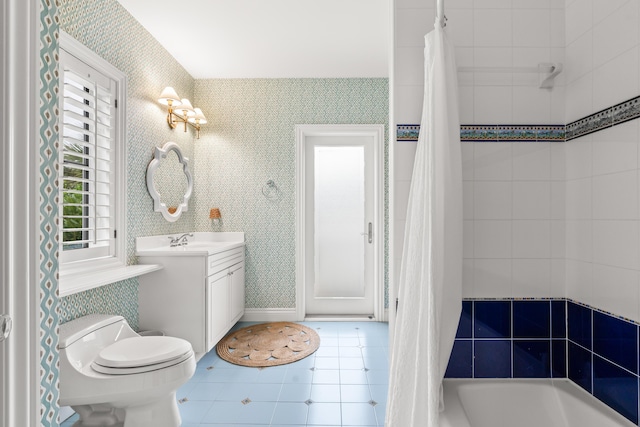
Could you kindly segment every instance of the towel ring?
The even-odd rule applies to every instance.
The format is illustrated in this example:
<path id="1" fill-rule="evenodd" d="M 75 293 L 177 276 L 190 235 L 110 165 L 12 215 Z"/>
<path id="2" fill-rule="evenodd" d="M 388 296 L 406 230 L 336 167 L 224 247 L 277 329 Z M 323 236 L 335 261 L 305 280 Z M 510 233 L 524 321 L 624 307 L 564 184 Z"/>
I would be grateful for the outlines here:
<path id="1" fill-rule="evenodd" d="M 269 200 L 279 200 L 281 197 L 281 193 L 279 189 L 273 180 L 268 180 L 264 186 L 262 188 L 262 192 L 265 197 Z"/>

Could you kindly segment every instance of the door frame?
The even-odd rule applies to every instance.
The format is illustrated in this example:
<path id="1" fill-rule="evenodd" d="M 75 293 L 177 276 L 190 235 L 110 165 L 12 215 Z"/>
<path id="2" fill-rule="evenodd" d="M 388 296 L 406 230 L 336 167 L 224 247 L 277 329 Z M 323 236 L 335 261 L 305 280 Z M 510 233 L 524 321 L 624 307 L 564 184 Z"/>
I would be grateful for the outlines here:
<path id="1" fill-rule="evenodd" d="M 374 209 L 373 226 L 374 241 L 374 265 L 372 274 L 374 297 L 374 316 L 376 321 L 384 321 L 384 251 L 385 245 L 384 222 L 385 218 L 384 211 L 384 141 L 385 129 L 383 124 L 300 124 L 295 126 L 296 142 L 296 275 L 296 317 L 298 321 L 303 321 L 306 315 L 304 278 L 305 274 L 306 245 L 307 239 L 304 226 L 306 214 L 305 203 L 306 169 L 305 164 L 306 160 L 305 149 L 307 137 L 324 136 L 360 136 L 373 137 L 374 143 Z"/>
<path id="2" fill-rule="evenodd" d="M 39 306 L 37 186 L 38 182 L 37 157 L 39 144 L 38 131 L 39 116 L 38 67 L 39 14 L 40 4 L 38 0 L 7 0 L 0 6 L 1 54 L 0 96 L 5 103 L 0 114 L 0 132 L 2 136 L 2 146 L 0 150 L 0 196 L 3 205 L 0 220 L 1 233 L 0 246 L 1 279 L 0 292 L 0 311 L 10 315 L 13 320 L 13 330 L 7 340 L 0 345 L 0 367 L 2 380 L 0 386 L 5 397 L 0 404 L 0 424 L 10 426 L 40 426 L 39 326 L 38 322 Z"/>

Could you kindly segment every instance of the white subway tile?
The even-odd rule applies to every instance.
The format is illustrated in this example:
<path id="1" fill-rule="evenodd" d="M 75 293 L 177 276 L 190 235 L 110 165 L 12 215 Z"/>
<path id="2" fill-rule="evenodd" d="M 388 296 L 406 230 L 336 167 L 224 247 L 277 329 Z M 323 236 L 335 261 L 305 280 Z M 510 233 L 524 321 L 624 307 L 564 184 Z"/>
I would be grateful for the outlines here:
<path id="1" fill-rule="evenodd" d="M 512 18 L 510 9 L 478 9 L 478 0 L 476 0 L 476 8 L 474 11 L 474 21 L 479 24 L 474 26 L 474 40 L 475 46 L 494 47 L 501 47 L 512 46 Z"/>
<path id="2" fill-rule="evenodd" d="M 513 122 L 520 124 L 552 124 L 551 113 L 551 91 L 546 90 L 542 90 L 536 85 L 532 86 L 517 86 L 513 88 Z"/>
<path id="3" fill-rule="evenodd" d="M 562 86 L 556 85 L 554 88 L 550 89 L 551 95 L 551 104 L 550 119 L 551 123 L 556 124 L 565 124 L 566 122 L 565 117 L 566 113 L 565 112 L 566 108 L 565 95 L 566 89 Z"/>
<path id="4" fill-rule="evenodd" d="M 415 155 L 417 147 L 417 142 L 403 141 L 394 144 L 395 150 L 394 162 L 395 164 L 395 181 L 411 181 L 413 169 L 415 159 Z"/>
<path id="5" fill-rule="evenodd" d="M 511 221 L 507 220 L 476 220 L 474 223 L 474 256 L 477 258 L 511 258 Z"/>
<path id="6" fill-rule="evenodd" d="M 636 170 L 597 176 L 592 178 L 593 194 L 592 206 L 593 219 L 601 219 L 634 220 L 638 218 L 638 174 Z"/>
<path id="7" fill-rule="evenodd" d="M 551 157 L 551 179 L 555 181 L 560 181 L 564 182 L 566 178 L 565 153 L 565 149 L 566 143 L 562 142 L 563 143 L 550 143 Z"/>
<path id="8" fill-rule="evenodd" d="M 617 221 L 593 220 L 593 261 L 602 264 L 624 268 L 635 269 L 639 269 L 640 263 L 639 249 L 640 239 L 639 234 L 638 221 Z"/>
<path id="9" fill-rule="evenodd" d="M 474 181 L 463 181 L 463 219 L 474 219 Z"/>
<path id="10" fill-rule="evenodd" d="M 512 5 L 513 9 L 549 9 L 552 2 L 554 2 L 557 0 L 513 0 Z"/>
<path id="11" fill-rule="evenodd" d="M 584 262 L 572 260 L 566 260 L 566 275 L 567 297 L 592 306 L 594 304 L 593 289 L 592 264 Z"/>
<path id="12" fill-rule="evenodd" d="M 462 124 L 471 124 L 475 123 L 474 118 L 474 90 L 473 86 L 460 86 L 458 91 L 459 97 L 459 119 Z"/>
<path id="13" fill-rule="evenodd" d="M 473 180 L 474 178 L 474 142 L 462 142 L 461 145 L 462 168 L 463 180 Z"/>
<path id="14" fill-rule="evenodd" d="M 593 77 L 591 72 L 587 73 L 587 74 L 568 84 L 565 89 L 566 96 L 565 101 L 566 108 L 565 111 L 565 115 L 567 123 L 583 118 L 590 115 L 594 112 L 593 107 Z"/>
<path id="15" fill-rule="evenodd" d="M 397 256 L 402 257 L 404 241 L 405 232 L 406 220 L 394 220 L 394 251 Z M 396 271 L 400 269 L 400 264 L 396 264 Z"/>
<path id="16" fill-rule="evenodd" d="M 476 86 L 474 94 L 474 115 L 475 119 L 478 124 L 493 124 L 512 123 L 513 109 L 513 88 L 510 86 Z"/>
<path id="17" fill-rule="evenodd" d="M 595 69 L 593 73 L 593 107 L 595 111 L 599 111 L 629 99 L 639 93 L 638 83 L 639 66 L 638 49 L 634 48 L 623 53 Z"/>
<path id="18" fill-rule="evenodd" d="M 463 223 L 463 258 L 473 258 L 474 254 L 474 222 L 470 220 L 464 220 Z"/>
<path id="19" fill-rule="evenodd" d="M 592 211 L 592 178 L 582 178 L 584 179 L 571 180 L 566 182 L 565 205 L 565 210 L 566 218 L 570 220 L 578 220 L 591 219 Z"/>
<path id="20" fill-rule="evenodd" d="M 551 192 L 551 219 L 558 220 L 564 220 L 566 217 L 566 184 L 563 182 L 555 181 L 550 182 Z"/>
<path id="21" fill-rule="evenodd" d="M 548 181 L 537 181 L 533 182 L 521 181 L 512 182 L 513 194 L 513 219 L 520 219 L 547 220 L 551 218 L 551 183 Z"/>
<path id="22" fill-rule="evenodd" d="M 626 51 L 638 45 L 638 17 L 639 7 L 637 1 L 629 1 L 594 27 L 593 34 L 593 54 L 594 66 L 597 67 L 611 60 Z"/>
<path id="23" fill-rule="evenodd" d="M 474 259 L 463 259 L 462 290 L 462 298 L 473 298 L 474 296 L 473 292 L 474 272 Z"/>
<path id="24" fill-rule="evenodd" d="M 551 220 L 551 257 L 555 259 L 564 259 L 566 255 L 566 223 L 562 220 Z"/>
<path id="25" fill-rule="evenodd" d="M 424 47 L 424 36 L 433 29 L 435 17 L 435 9 L 415 8 L 413 9 L 398 9 L 395 16 L 396 22 L 396 31 L 395 42 L 397 47 L 417 46 Z"/>
<path id="26" fill-rule="evenodd" d="M 592 220 L 566 220 L 566 255 L 567 259 L 577 260 L 585 262 L 591 262 L 593 258 Z"/>
<path id="27" fill-rule="evenodd" d="M 447 0 L 446 5 L 447 9 L 472 9 L 473 7 L 473 0 Z"/>
<path id="28" fill-rule="evenodd" d="M 395 181 L 395 198 L 394 202 L 395 204 L 395 208 L 394 212 L 396 220 L 405 220 L 407 217 L 407 208 L 411 183 L 411 181 Z"/>
<path id="29" fill-rule="evenodd" d="M 550 27 L 551 15 L 549 9 L 533 10 L 530 9 L 526 10 L 512 10 L 513 25 L 512 29 L 513 45 L 521 47 L 537 47 L 542 46 L 546 47 L 550 46 Z"/>
<path id="30" fill-rule="evenodd" d="M 512 215 L 512 198 L 511 183 L 506 181 L 502 182 L 496 181 L 476 181 L 473 188 L 474 194 L 473 204 L 474 219 L 494 220 L 511 219 Z"/>
<path id="31" fill-rule="evenodd" d="M 472 47 L 474 44 L 474 29 L 477 21 L 474 22 L 474 15 L 472 9 L 453 9 L 447 8 L 446 15 L 448 19 L 447 24 L 447 33 L 453 45 L 459 47 Z"/>
<path id="32" fill-rule="evenodd" d="M 593 264 L 593 294 L 598 308 L 638 321 L 639 320 L 639 303 L 640 299 L 639 292 L 639 272 L 635 270 L 624 269 L 598 264 Z"/>
<path id="33" fill-rule="evenodd" d="M 499 143 L 474 143 L 474 177 L 476 181 L 487 180 L 512 180 L 512 144 L 508 143 Z"/>
<path id="34" fill-rule="evenodd" d="M 513 258 L 551 258 L 551 222 L 548 220 L 514 220 L 512 227 L 512 254 Z"/>
<path id="35" fill-rule="evenodd" d="M 566 261 L 563 257 L 562 259 L 551 259 L 551 276 L 550 293 L 549 297 L 554 298 L 563 298 L 567 296 L 566 287 Z"/>
<path id="36" fill-rule="evenodd" d="M 424 49 L 420 47 L 398 47 L 395 51 L 396 56 L 395 71 L 396 85 L 404 85 L 419 86 L 424 84 Z"/>
<path id="37" fill-rule="evenodd" d="M 566 11 L 566 39 L 568 45 L 591 28 L 593 19 L 593 9 L 592 0 L 576 0 L 567 4 Z"/>
<path id="38" fill-rule="evenodd" d="M 551 259 L 514 259 L 512 262 L 512 287 L 513 297 L 518 298 L 546 298 L 550 295 L 551 275 Z"/>
<path id="39" fill-rule="evenodd" d="M 638 120 L 633 120 L 601 131 L 593 135 L 593 174 L 597 175 L 638 169 Z"/>
<path id="40" fill-rule="evenodd" d="M 501 298 L 512 297 L 511 278 L 511 260 L 507 259 L 475 259 L 473 272 L 474 278 L 474 298 Z"/>
<path id="41" fill-rule="evenodd" d="M 572 83 L 581 77 L 587 74 L 593 70 L 593 31 L 589 30 L 567 46 L 565 52 L 565 56 L 566 66 L 564 71 L 567 84 L 568 83 Z"/>
<path id="42" fill-rule="evenodd" d="M 555 9 L 550 11 L 550 45 L 553 47 L 560 47 L 564 48 L 566 46 L 565 31 L 565 11 L 560 9 Z"/>
<path id="43" fill-rule="evenodd" d="M 619 9 L 619 8 L 630 0 L 593 0 L 593 23 L 594 25 L 599 23 Z"/>
<path id="44" fill-rule="evenodd" d="M 570 180 L 588 177 L 592 175 L 592 135 L 587 135 L 576 139 L 568 141 L 564 144 L 565 150 L 566 179 Z"/>
<path id="45" fill-rule="evenodd" d="M 512 0 L 475 0 L 474 7 L 477 9 L 510 9 L 512 6 Z"/>
<path id="46" fill-rule="evenodd" d="M 418 124 L 421 122 L 422 106 L 424 95 L 424 86 L 422 85 L 397 85 L 395 88 L 394 114 L 396 123 L 403 124 Z"/>

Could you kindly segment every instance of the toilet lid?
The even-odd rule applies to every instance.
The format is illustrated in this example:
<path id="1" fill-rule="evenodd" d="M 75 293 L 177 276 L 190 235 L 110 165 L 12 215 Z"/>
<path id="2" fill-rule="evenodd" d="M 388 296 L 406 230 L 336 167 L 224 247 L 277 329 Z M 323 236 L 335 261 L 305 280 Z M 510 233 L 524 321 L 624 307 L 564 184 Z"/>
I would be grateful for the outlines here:
<path id="1" fill-rule="evenodd" d="M 148 337 L 133 337 L 120 340 L 102 349 L 94 361 L 94 365 L 97 365 L 108 368 L 131 368 L 144 367 L 152 365 L 162 364 L 181 358 L 187 354 L 192 352 L 191 344 L 187 341 L 179 338 L 159 336 L 150 336 Z"/>

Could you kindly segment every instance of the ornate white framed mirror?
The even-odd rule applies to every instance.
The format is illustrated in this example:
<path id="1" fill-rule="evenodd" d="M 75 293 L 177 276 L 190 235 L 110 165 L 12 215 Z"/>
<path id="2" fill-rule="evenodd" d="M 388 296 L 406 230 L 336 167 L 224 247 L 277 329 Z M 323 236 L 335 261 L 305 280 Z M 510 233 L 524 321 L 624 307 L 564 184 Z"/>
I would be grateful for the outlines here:
<path id="1" fill-rule="evenodd" d="M 189 169 L 189 161 L 182 153 L 179 146 L 173 142 L 167 142 L 161 147 L 155 147 L 153 158 L 148 166 L 146 177 L 148 190 L 154 201 L 154 212 L 160 212 L 167 221 L 172 222 L 177 221 L 183 212 L 188 210 L 188 202 L 193 190 L 193 182 L 192 175 Z"/>

